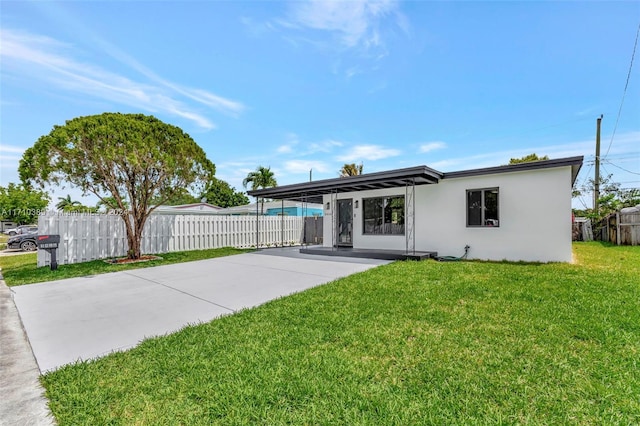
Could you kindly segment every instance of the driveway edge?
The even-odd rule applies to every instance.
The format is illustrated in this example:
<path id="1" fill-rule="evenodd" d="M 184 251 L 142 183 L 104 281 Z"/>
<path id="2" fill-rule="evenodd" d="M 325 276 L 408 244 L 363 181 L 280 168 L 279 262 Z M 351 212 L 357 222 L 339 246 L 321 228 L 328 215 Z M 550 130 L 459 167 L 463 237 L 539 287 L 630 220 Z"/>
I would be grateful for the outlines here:
<path id="1" fill-rule="evenodd" d="M 44 390 L 39 380 L 40 372 L 14 301 L 12 292 L 0 275 L 0 396 L 0 425 L 56 425 L 55 421 L 49 409 L 47 400 L 44 395 Z"/>

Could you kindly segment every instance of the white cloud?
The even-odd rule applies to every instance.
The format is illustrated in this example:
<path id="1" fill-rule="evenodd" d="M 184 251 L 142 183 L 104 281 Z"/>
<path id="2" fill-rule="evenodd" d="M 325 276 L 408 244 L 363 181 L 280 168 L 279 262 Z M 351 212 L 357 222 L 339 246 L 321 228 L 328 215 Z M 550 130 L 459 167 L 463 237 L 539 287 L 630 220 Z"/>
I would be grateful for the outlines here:
<path id="1" fill-rule="evenodd" d="M 296 133 L 288 133 L 286 136 L 287 142 L 280 146 L 276 149 L 277 153 L 284 154 L 290 153 L 293 152 L 293 148 L 297 145 L 299 144 L 299 139 Z"/>
<path id="2" fill-rule="evenodd" d="M 307 147 L 305 154 L 311 154 L 321 152 L 326 153 L 331 152 L 334 148 L 343 146 L 343 142 L 330 139 L 314 143 L 310 143 Z"/>
<path id="3" fill-rule="evenodd" d="M 324 173 L 329 171 L 327 164 L 321 161 L 294 160 L 291 160 L 284 163 L 284 168 L 287 172 L 292 173 L 308 173 L 312 168 L 314 172 Z"/>
<path id="4" fill-rule="evenodd" d="M 335 158 L 339 161 L 352 162 L 357 161 L 355 162 L 366 160 L 377 160 L 400 155 L 401 151 L 394 149 L 387 148 L 377 145 L 356 145 L 352 149 L 346 153 Z"/>
<path id="5" fill-rule="evenodd" d="M 14 153 L 18 153 L 20 154 L 24 152 L 25 148 L 14 146 L 2 144 L 0 144 L 0 152 Z"/>
<path id="6" fill-rule="evenodd" d="M 351 78 L 354 76 L 362 73 L 360 69 L 357 67 L 351 67 L 345 71 L 345 74 L 347 78 Z"/>
<path id="7" fill-rule="evenodd" d="M 294 2 L 290 13 L 291 25 L 304 27 L 312 29 L 331 32 L 337 36 L 341 44 L 349 48 L 360 46 L 367 48 L 381 45 L 379 26 L 381 20 L 386 16 L 397 13 L 398 3 L 394 0 L 371 1 L 363 0 L 341 1 L 312 0 L 307 2 Z M 402 25 L 408 25 L 405 20 Z"/>
<path id="8" fill-rule="evenodd" d="M 6 168 L 17 169 L 17 165 L 22 158 L 21 156 L 10 155 L 6 155 L 0 154 L 0 164 L 1 166 Z M 3 182 L 6 179 L 2 178 Z"/>
<path id="9" fill-rule="evenodd" d="M 319 153 L 328 153 L 335 149 L 335 148 L 343 146 L 343 142 L 331 139 L 323 140 L 319 142 L 301 142 L 297 134 L 293 133 L 288 133 L 286 137 L 287 141 L 276 148 L 276 152 L 280 154 L 289 154 L 294 152 L 298 155 L 304 156 Z"/>
<path id="10" fill-rule="evenodd" d="M 419 148 L 419 152 L 422 153 L 427 153 L 432 151 L 446 148 L 446 143 L 438 141 L 434 141 L 436 142 L 429 142 L 421 144 Z"/>
<path id="11" fill-rule="evenodd" d="M 279 153 L 283 154 L 286 153 L 291 153 L 293 150 L 293 148 L 291 144 L 286 144 L 278 147 L 276 151 Z"/>
<path id="12" fill-rule="evenodd" d="M 71 46 L 50 38 L 24 32 L 2 29 L 0 35 L 2 46 L 0 52 L 3 62 L 3 72 L 12 71 L 17 75 L 27 75 L 52 87 L 69 91 L 142 109 L 153 113 L 162 112 L 184 118 L 205 129 L 212 129 L 216 126 L 210 119 L 195 108 L 186 104 L 184 100 L 191 100 L 202 106 L 235 116 L 244 110 L 244 105 L 239 102 L 227 99 L 202 89 L 187 88 L 165 80 L 124 53 L 102 40 L 98 44 L 111 56 L 143 75 L 146 81 L 136 81 L 94 65 L 77 61 Z"/>
<path id="13" fill-rule="evenodd" d="M 282 31 L 282 38 L 296 48 L 305 47 L 312 47 L 332 57 L 331 69 L 333 73 L 343 75 L 347 80 L 376 69 L 369 64 L 380 61 L 388 55 L 388 39 L 400 33 L 410 36 L 410 23 L 406 16 L 401 13 L 399 0 L 350 0 L 342 1 L 328 0 L 289 1 L 289 10 L 284 18 L 271 20 L 274 24 L 270 27 Z M 335 62 L 335 57 L 341 57 L 344 61 Z"/>

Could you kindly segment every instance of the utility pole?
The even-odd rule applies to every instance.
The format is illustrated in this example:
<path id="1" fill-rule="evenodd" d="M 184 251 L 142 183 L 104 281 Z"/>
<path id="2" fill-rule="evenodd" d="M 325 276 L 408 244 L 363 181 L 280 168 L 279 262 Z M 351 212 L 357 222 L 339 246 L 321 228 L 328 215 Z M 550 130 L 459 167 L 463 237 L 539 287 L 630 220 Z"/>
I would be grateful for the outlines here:
<path id="1" fill-rule="evenodd" d="M 593 209 L 595 214 L 598 215 L 598 201 L 600 197 L 600 143 L 601 123 L 603 116 L 602 114 L 597 120 L 596 139 L 595 166 L 594 194 L 594 205 Z"/>
<path id="2" fill-rule="evenodd" d="M 312 169 L 310 169 L 309 176 L 309 180 L 311 183 L 312 179 Z"/>

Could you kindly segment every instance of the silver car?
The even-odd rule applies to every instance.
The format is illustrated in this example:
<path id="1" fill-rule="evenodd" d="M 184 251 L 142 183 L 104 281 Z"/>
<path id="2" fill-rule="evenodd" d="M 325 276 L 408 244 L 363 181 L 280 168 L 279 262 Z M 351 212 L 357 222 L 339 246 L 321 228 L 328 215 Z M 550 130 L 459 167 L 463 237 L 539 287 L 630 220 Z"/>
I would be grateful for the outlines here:
<path id="1" fill-rule="evenodd" d="M 12 236 L 16 235 L 37 232 L 38 230 L 38 226 L 36 225 L 21 225 L 17 227 L 5 230 L 4 233 L 10 236 Z"/>

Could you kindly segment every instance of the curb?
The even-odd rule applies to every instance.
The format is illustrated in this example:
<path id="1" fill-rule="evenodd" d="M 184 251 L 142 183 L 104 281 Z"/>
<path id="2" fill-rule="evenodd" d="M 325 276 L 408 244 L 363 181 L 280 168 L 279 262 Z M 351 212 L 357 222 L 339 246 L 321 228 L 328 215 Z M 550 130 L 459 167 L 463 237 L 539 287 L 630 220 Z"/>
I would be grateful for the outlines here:
<path id="1" fill-rule="evenodd" d="M 38 367 L 14 301 L 12 292 L 3 279 L 0 272 L 0 396 L 0 425 L 44 425 L 48 426 L 56 424 L 54 419 L 48 407 L 48 401 L 44 395 L 44 389 L 39 381 L 40 371 Z"/>

